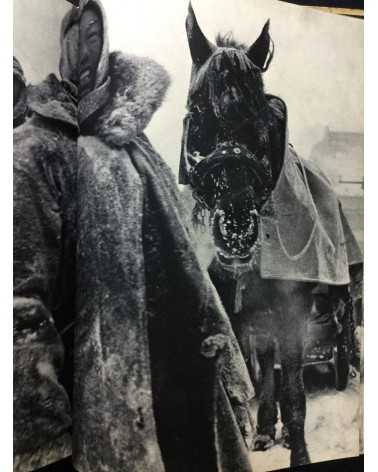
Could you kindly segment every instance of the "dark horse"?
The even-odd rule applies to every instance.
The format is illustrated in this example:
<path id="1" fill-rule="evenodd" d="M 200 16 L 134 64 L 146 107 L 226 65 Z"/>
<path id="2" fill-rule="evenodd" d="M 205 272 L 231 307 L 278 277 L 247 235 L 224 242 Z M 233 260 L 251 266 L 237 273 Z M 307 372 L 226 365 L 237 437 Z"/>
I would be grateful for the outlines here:
<path id="1" fill-rule="evenodd" d="M 250 48 L 237 43 L 230 36 L 218 37 L 215 46 L 202 33 L 190 4 L 186 26 L 193 64 L 188 103 L 188 113 L 184 121 L 184 134 L 180 170 L 180 183 L 191 186 L 196 202 L 194 217 L 198 220 L 207 212 L 217 253 L 208 271 L 227 311 L 246 360 L 252 358 L 251 339 L 257 340 L 256 347 L 261 374 L 257 431 L 254 448 L 267 449 L 274 439 L 277 408 L 274 393 L 275 338 L 279 345 L 281 368 L 280 408 L 287 443 L 291 450 L 291 466 L 301 465 L 310 462 L 304 435 L 306 404 L 303 380 L 303 354 L 306 316 L 310 311 L 313 299 L 311 292 L 316 281 L 308 277 L 274 276 L 274 260 L 271 277 L 261 277 L 262 245 L 266 249 L 272 243 L 273 233 L 262 227 L 261 219 L 271 217 L 270 198 L 281 177 L 285 156 L 290 152 L 297 173 L 303 181 L 306 170 L 286 140 L 286 106 L 280 98 L 265 94 L 261 75 L 269 66 L 274 50 L 269 31 L 269 20 L 264 26 L 260 36 Z M 303 227 L 292 227 L 283 221 L 292 237 L 287 238 L 287 247 L 295 243 L 295 233 L 306 232 L 309 225 L 304 211 Z M 340 288 L 335 287 L 332 297 L 337 304 L 345 289 L 345 284 Z M 322 224 L 319 238 L 323 238 L 325 230 Z M 258 376 L 255 368 L 251 368 L 251 376 Z M 296 271 L 296 259 L 292 256 L 291 261 Z M 312 241 L 315 226 L 307 240 Z M 285 215 L 286 207 L 283 203 L 281 213 Z M 306 272 L 308 265 L 300 270 Z"/>

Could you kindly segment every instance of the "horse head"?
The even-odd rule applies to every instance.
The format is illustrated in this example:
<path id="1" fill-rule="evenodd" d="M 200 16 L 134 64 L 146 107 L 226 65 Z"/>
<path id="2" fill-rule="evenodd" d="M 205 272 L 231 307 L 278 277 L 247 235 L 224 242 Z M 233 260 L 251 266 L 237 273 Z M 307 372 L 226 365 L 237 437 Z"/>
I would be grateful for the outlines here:
<path id="1" fill-rule="evenodd" d="M 190 3 L 186 26 L 189 45 L 192 61 L 192 70 L 188 101 L 188 114 L 185 120 L 185 125 L 180 174 L 181 183 L 189 184 L 197 201 L 196 208 L 209 210 L 213 238 L 218 251 L 218 256 L 229 262 L 242 264 L 249 262 L 258 240 L 258 213 L 273 189 L 277 163 L 272 158 L 272 136 L 277 125 L 277 118 L 264 91 L 262 75 L 267 69 L 272 59 L 274 50 L 269 31 L 269 19 L 265 24 L 258 38 L 250 47 L 237 43 L 230 35 L 222 36 L 218 35 L 215 44 L 209 41 L 202 32 Z"/>

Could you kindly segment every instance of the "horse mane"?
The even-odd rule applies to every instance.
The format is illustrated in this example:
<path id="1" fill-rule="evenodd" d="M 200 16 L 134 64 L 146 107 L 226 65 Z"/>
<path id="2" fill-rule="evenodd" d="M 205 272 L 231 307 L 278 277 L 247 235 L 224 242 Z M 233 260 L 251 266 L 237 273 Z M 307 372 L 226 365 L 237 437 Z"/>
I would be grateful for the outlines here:
<path id="1" fill-rule="evenodd" d="M 230 30 L 229 32 L 223 34 L 219 33 L 217 34 L 216 39 L 216 45 L 219 47 L 225 47 L 239 49 L 246 50 L 249 48 L 243 43 L 239 42 L 234 38 L 233 34 Z"/>
<path id="2" fill-rule="evenodd" d="M 230 31 L 224 34 L 218 33 L 216 36 L 216 46 L 219 48 L 228 48 L 235 51 L 230 51 L 230 55 L 233 57 L 235 54 L 238 56 L 239 62 L 245 70 L 251 67 L 250 62 L 245 53 L 247 51 L 248 47 L 244 44 L 234 39 L 233 33 Z M 211 58 L 209 58 L 202 67 L 200 67 L 191 85 L 191 93 L 194 93 L 200 89 L 206 79 L 207 71 L 207 66 L 209 63 Z M 213 77 L 212 82 L 217 78 Z"/>

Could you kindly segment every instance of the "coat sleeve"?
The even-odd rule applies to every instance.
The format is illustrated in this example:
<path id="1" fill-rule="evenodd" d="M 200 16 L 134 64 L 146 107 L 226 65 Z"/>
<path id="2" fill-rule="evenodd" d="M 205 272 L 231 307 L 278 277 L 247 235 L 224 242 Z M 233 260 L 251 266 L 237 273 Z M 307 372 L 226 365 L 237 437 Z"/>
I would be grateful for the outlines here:
<path id="1" fill-rule="evenodd" d="M 14 452 L 16 456 L 43 449 L 47 443 L 61 439 L 69 430 L 71 423 L 70 406 L 68 396 L 59 379 L 64 357 L 64 349 L 53 318 L 54 300 L 62 247 L 61 240 L 61 209 L 59 205 L 60 186 L 49 163 L 53 151 L 51 143 L 34 129 L 26 127 L 15 135 L 14 144 Z"/>
<path id="2" fill-rule="evenodd" d="M 98 464 L 108 471 L 135 470 L 149 472 L 163 472 L 164 468 L 156 434 L 152 392 L 148 326 L 149 320 L 146 303 L 146 269 L 143 248 L 143 237 L 144 185 L 126 149 L 112 148 L 96 136 L 80 136 L 78 146 L 77 200 L 77 322 L 75 326 L 75 418 L 73 432 L 75 449 L 73 454 L 74 466 L 79 470 L 98 471 Z M 92 447 L 95 443 L 102 447 Z"/>

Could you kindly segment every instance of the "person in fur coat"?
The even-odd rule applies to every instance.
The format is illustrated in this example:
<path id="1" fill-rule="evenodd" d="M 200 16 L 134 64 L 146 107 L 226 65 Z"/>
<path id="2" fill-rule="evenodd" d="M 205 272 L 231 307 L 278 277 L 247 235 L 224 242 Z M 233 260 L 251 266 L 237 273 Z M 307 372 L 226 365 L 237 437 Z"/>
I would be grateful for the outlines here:
<path id="1" fill-rule="evenodd" d="M 77 137 L 78 133 L 77 106 L 66 86 L 53 74 L 40 84 L 29 88 L 29 106 L 32 116 L 28 121 L 14 130 L 14 358 L 14 472 L 30 471 L 57 461 L 71 454 L 71 415 L 70 398 L 72 394 L 72 324 L 74 317 L 76 222 Z"/>
<path id="2" fill-rule="evenodd" d="M 108 54 L 106 19 L 100 2 L 89 1 L 72 10 L 63 21 L 60 64 L 61 82 L 53 75 L 31 90 L 31 120 L 15 131 L 14 172 L 14 433 L 15 471 L 30 471 L 70 456 L 72 431 L 73 464 L 78 472 L 128 471 L 173 472 L 246 472 L 251 470 L 244 439 L 250 429 L 248 404 L 253 394 L 247 371 L 228 319 L 211 283 L 199 264 L 191 244 L 191 235 L 184 225 L 184 212 L 172 174 L 147 140 L 144 130 L 163 99 L 170 80 L 164 69 L 151 60 L 120 53 Z M 64 463 L 58 469 L 51 465 L 48 470 L 71 470 L 72 466 Z M 78 91 L 80 96 L 78 109 L 75 101 Z"/>
<path id="3" fill-rule="evenodd" d="M 73 452 L 74 465 L 79 472 L 114 471 L 174 472 L 251 471 L 243 435 L 251 428 L 247 408 L 253 392 L 244 362 L 226 314 L 207 275 L 201 269 L 191 244 L 191 235 L 184 225 L 184 211 L 172 173 L 150 144 L 144 132 L 154 113 L 161 104 L 169 84 L 169 77 L 163 68 L 152 60 L 118 52 L 108 53 L 106 17 L 100 1 L 85 1 L 66 18 L 66 33 L 69 44 L 70 28 L 80 23 L 79 93 L 79 122 L 81 135 L 78 142 L 77 211 L 78 244 L 77 263 L 77 319 L 76 323 Z M 67 55 L 61 60 L 65 65 L 74 63 Z"/>

